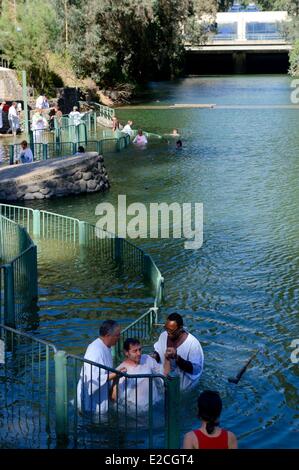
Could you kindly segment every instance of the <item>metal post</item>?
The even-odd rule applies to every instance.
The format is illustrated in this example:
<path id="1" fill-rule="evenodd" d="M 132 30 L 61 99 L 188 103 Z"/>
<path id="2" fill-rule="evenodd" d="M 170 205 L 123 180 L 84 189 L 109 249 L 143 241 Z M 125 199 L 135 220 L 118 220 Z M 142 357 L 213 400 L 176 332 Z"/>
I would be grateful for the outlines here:
<path id="1" fill-rule="evenodd" d="M 33 237 L 39 238 L 40 236 L 40 211 L 38 210 L 34 210 L 33 213 Z"/>
<path id="2" fill-rule="evenodd" d="M 115 237 L 114 239 L 115 249 L 115 255 L 114 257 L 115 261 L 120 262 L 122 258 L 121 240 L 119 237 Z"/>
<path id="3" fill-rule="evenodd" d="M 32 254 L 33 252 L 32 259 L 32 265 L 33 265 L 31 273 L 32 283 L 32 289 L 33 301 L 37 301 L 38 297 L 38 278 L 37 259 L 37 247 L 35 244 L 32 248 Z"/>
<path id="4" fill-rule="evenodd" d="M 180 408 L 180 380 L 179 376 L 175 371 L 171 371 L 167 377 L 168 380 L 166 398 L 166 414 L 167 428 L 166 443 L 166 448 L 171 449 L 180 449 L 180 436 L 179 419 L 179 415 L 178 411 Z"/>
<path id="5" fill-rule="evenodd" d="M 79 221 L 79 244 L 80 246 L 84 246 L 86 243 L 86 225 L 84 221 Z"/>
<path id="6" fill-rule="evenodd" d="M 29 133 L 29 129 L 28 110 L 28 103 L 27 90 L 27 86 L 26 71 L 24 70 L 22 70 L 22 89 L 23 93 L 24 113 L 24 120 L 26 137 L 28 137 Z"/>
<path id="7" fill-rule="evenodd" d="M 151 280 L 151 259 L 149 255 L 145 254 L 144 257 L 143 274 L 146 280 Z"/>
<path id="8" fill-rule="evenodd" d="M 34 137 L 32 129 L 31 131 L 30 129 L 29 134 L 30 147 L 33 154 L 33 157 L 35 157 L 35 152 Z"/>
<path id="9" fill-rule="evenodd" d="M 42 156 L 43 160 L 47 160 L 48 158 L 48 144 L 43 143 L 42 146 Z"/>
<path id="10" fill-rule="evenodd" d="M 103 147 L 102 140 L 98 141 L 97 142 L 97 152 L 99 155 L 102 154 L 103 150 Z"/>
<path id="11" fill-rule="evenodd" d="M 9 153 L 10 165 L 13 165 L 14 163 L 14 144 L 10 144 L 9 147 Z"/>
<path id="12" fill-rule="evenodd" d="M 13 328 L 15 328 L 15 309 L 14 288 L 14 273 L 12 264 L 7 264 L 3 266 L 4 268 L 4 324 Z"/>
<path id="13" fill-rule="evenodd" d="M 56 413 L 56 436 L 58 440 L 63 441 L 67 440 L 68 436 L 68 426 L 67 403 L 67 360 L 65 351 L 59 351 L 54 355 L 55 365 L 55 391 Z"/>

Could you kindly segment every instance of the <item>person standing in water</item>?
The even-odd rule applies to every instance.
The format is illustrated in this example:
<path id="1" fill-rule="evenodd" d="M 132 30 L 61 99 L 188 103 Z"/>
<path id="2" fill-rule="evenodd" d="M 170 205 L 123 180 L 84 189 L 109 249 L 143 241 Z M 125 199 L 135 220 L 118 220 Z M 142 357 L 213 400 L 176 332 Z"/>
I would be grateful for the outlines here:
<path id="1" fill-rule="evenodd" d="M 198 417 L 201 421 L 201 428 L 189 432 L 184 436 L 183 449 L 238 449 L 237 437 L 232 432 L 219 427 L 219 420 L 222 409 L 222 401 L 218 392 L 207 390 L 202 392 L 198 398 Z"/>

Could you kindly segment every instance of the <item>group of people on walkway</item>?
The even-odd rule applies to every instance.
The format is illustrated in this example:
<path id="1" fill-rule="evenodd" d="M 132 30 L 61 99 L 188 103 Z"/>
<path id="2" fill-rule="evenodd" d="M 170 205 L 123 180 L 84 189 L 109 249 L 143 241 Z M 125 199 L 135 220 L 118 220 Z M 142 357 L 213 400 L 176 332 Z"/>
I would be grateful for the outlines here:
<path id="1" fill-rule="evenodd" d="M 6 114 L 8 119 L 9 127 L 6 131 L 5 133 L 7 134 L 12 133 L 15 137 L 18 132 L 20 132 L 20 122 L 21 104 L 16 102 L 12 102 L 11 106 L 7 104 L 4 100 L 0 105 L 0 134 L 3 134 L 4 126 L 4 115 Z"/>
<path id="2" fill-rule="evenodd" d="M 148 411 L 150 395 L 153 405 L 163 399 L 163 376 L 167 376 L 171 371 L 178 373 L 181 391 L 187 391 L 197 385 L 203 370 L 204 356 L 200 342 L 184 327 L 182 315 L 174 312 L 168 316 L 163 330 L 154 346 L 154 351 L 150 355 L 142 353 L 142 347 L 138 338 L 127 338 L 123 343 L 124 360 L 113 370 L 113 361 L 111 348 L 119 342 L 121 332 L 119 324 L 113 320 L 103 321 L 99 331 L 99 337 L 88 346 L 84 357 L 84 361 L 77 386 L 77 399 L 78 409 L 82 412 L 101 414 L 101 420 L 116 401 L 119 407 L 122 403 L 128 409 L 143 411 Z M 221 399 L 218 393 L 213 391 L 205 391 L 198 397 L 198 415 L 202 422 L 200 429 L 185 434 L 183 447 L 187 449 L 210 448 L 237 448 L 237 442 L 233 433 L 223 430 L 219 427 L 219 419 L 222 407 Z"/>

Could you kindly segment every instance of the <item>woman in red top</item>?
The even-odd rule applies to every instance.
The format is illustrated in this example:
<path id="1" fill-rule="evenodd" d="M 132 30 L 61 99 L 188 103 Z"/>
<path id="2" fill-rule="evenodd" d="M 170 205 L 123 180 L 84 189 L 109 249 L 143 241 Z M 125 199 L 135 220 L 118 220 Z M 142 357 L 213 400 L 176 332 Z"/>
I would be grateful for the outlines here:
<path id="1" fill-rule="evenodd" d="M 198 416 L 202 422 L 201 427 L 197 430 L 191 431 L 184 435 L 183 449 L 237 449 L 238 446 L 236 436 L 231 432 L 223 429 L 219 427 L 219 420 L 222 409 L 222 402 L 218 392 L 208 390 L 203 392 L 202 392 L 198 399 Z"/>

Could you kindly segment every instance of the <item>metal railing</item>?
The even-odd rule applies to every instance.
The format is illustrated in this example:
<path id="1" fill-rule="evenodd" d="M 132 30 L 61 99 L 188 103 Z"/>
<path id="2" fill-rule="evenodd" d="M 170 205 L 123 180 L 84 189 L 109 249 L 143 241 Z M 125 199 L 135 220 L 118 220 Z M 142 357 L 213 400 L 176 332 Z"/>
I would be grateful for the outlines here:
<path id="1" fill-rule="evenodd" d="M 64 216 L 46 211 L 41 211 L 22 207 L 0 204 L 1 236 L 1 256 L 3 260 L 20 252 L 21 254 L 0 268 L 0 287 L 4 284 L 4 304 L 1 310 L 4 314 L 5 331 L 13 331 L 6 328 L 8 324 L 13 326 L 24 309 L 24 300 L 33 300 L 37 295 L 36 248 L 25 229 L 16 224 L 21 224 L 29 230 L 35 238 L 56 240 L 71 243 L 85 249 L 97 250 L 102 256 L 112 259 L 129 271 L 133 270 L 135 274 L 142 275 L 150 282 L 154 289 L 154 305 L 146 312 L 122 332 L 122 339 L 132 336 L 142 339 L 150 338 L 153 326 L 157 321 L 158 308 L 162 300 L 164 279 L 151 257 L 129 242 L 78 219 Z M 164 407 L 161 412 L 165 421 L 160 430 L 155 430 L 153 424 L 154 403 L 151 397 L 147 411 L 146 426 L 141 440 L 140 419 L 144 423 L 144 409 L 141 414 L 136 395 L 135 412 L 130 412 L 130 421 L 120 408 L 119 399 L 111 408 L 110 427 L 105 419 L 101 424 L 100 435 L 105 437 L 108 447 L 111 446 L 111 439 L 116 439 L 120 447 L 137 446 L 144 447 L 161 446 L 161 434 L 166 447 L 178 447 L 178 425 L 174 423 L 177 418 L 173 413 L 179 396 L 179 378 L 157 376 L 164 384 Z M 88 427 L 94 424 L 94 416 L 88 416 L 88 421 L 80 415 L 76 389 L 79 375 L 78 366 L 89 361 L 67 354 L 63 351 L 55 351 L 55 386 L 56 394 L 55 408 L 56 436 L 60 439 L 71 438 L 76 446 L 88 447 L 94 431 Z M 128 380 L 135 380 L 137 386 L 140 379 L 148 380 L 149 384 L 148 390 L 153 390 L 155 376 L 125 376 L 125 386 Z M 34 415 L 34 399 L 29 402 L 29 414 Z M 116 352 L 117 361 L 121 358 L 120 344 Z M 20 394 L 26 396 L 26 390 L 19 386 Z M 126 435 L 128 421 L 133 427 Z M 32 371 L 37 367 L 32 355 Z M 106 369 L 103 365 L 95 364 L 98 369 Z M 7 281 L 11 287 L 7 296 Z M 125 410 L 129 407 L 125 398 Z M 99 427 L 95 433 L 99 439 Z M 153 391 L 149 391 L 149 398 L 153 395 Z M 6 236 L 9 230 L 9 242 Z M 7 396 L 12 394 L 11 389 Z M 122 431 L 115 432 L 116 428 Z"/>
<path id="2" fill-rule="evenodd" d="M 24 225 L 34 237 L 42 239 L 49 239 L 70 242 L 82 247 L 91 248 L 95 249 L 100 253 L 112 259 L 125 268 L 136 274 L 144 276 L 145 280 L 150 283 L 154 293 L 154 297 L 153 308 L 158 308 L 163 300 L 164 279 L 151 256 L 147 255 L 143 250 L 125 239 L 118 237 L 91 224 L 85 222 L 78 219 L 46 211 L 4 204 L 0 204 L 0 213 L 16 222 L 17 224 Z"/>
<path id="3" fill-rule="evenodd" d="M 58 352 L 53 344 L 36 338 L 26 333 L 11 328 L 0 323 L 0 338 L 2 342 L 4 354 L 0 366 L 0 400 L 3 405 L 1 409 L 1 416 L 0 437 L 5 440 L 13 441 L 14 447 L 26 446 L 30 448 L 47 447 L 47 442 L 50 437 L 54 438 L 56 421 L 55 412 L 55 382 L 54 355 Z"/>
<path id="4" fill-rule="evenodd" d="M 0 249 L 2 265 L 0 266 L 1 270 L 1 296 L 0 321 L 11 326 L 22 325 L 26 320 L 27 316 L 31 314 L 33 310 L 36 310 L 38 277 L 37 276 L 37 251 L 36 247 L 29 236 L 25 228 L 20 227 L 17 223 L 0 214 Z"/>
<path id="5" fill-rule="evenodd" d="M 34 161 L 38 161 L 67 156 L 75 155 L 78 151 L 79 146 L 83 146 L 86 152 L 95 151 L 99 153 L 99 154 L 120 151 L 128 146 L 130 142 L 130 137 L 127 135 L 123 135 L 119 138 L 114 138 L 88 141 L 84 140 L 76 142 L 61 142 L 39 143 L 30 142 L 30 147 L 33 153 Z M 14 164 L 18 161 L 20 153 L 22 149 L 20 144 L 9 144 L 9 161 L 10 165 Z"/>
<path id="6" fill-rule="evenodd" d="M 165 377 L 159 373 L 149 374 L 122 374 L 118 372 L 117 379 L 113 382 L 108 380 L 109 373 L 117 373 L 115 369 L 107 367 L 74 355 L 61 352 L 61 360 L 66 370 L 63 388 L 66 399 L 65 404 L 61 403 L 61 415 L 65 416 L 64 424 L 61 429 L 75 447 L 126 448 L 179 448 L 178 423 L 175 424 L 173 411 L 179 400 L 179 377 Z M 113 389 L 112 399 L 109 398 Z"/>
<path id="7" fill-rule="evenodd" d="M 179 448 L 178 413 L 174 412 L 179 406 L 179 378 L 170 374 L 167 378 L 159 373 L 147 374 L 122 374 L 114 369 L 59 350 L 53 344 L 7 326 L 0 323 L 0 339 L 3 345 L 0 366 L 0 400 L 3 405 L 1 412 L 0 440 L 15 440 L 15 447 L 19 447 L 19 442 L 29 448 L 42 448 L 48 446 L 48 440 L 56 438 L 61 447 L 69 446 L 79 448 Z M 118 373 L 114 382 L 108 380 L 108 373 Z"/>

